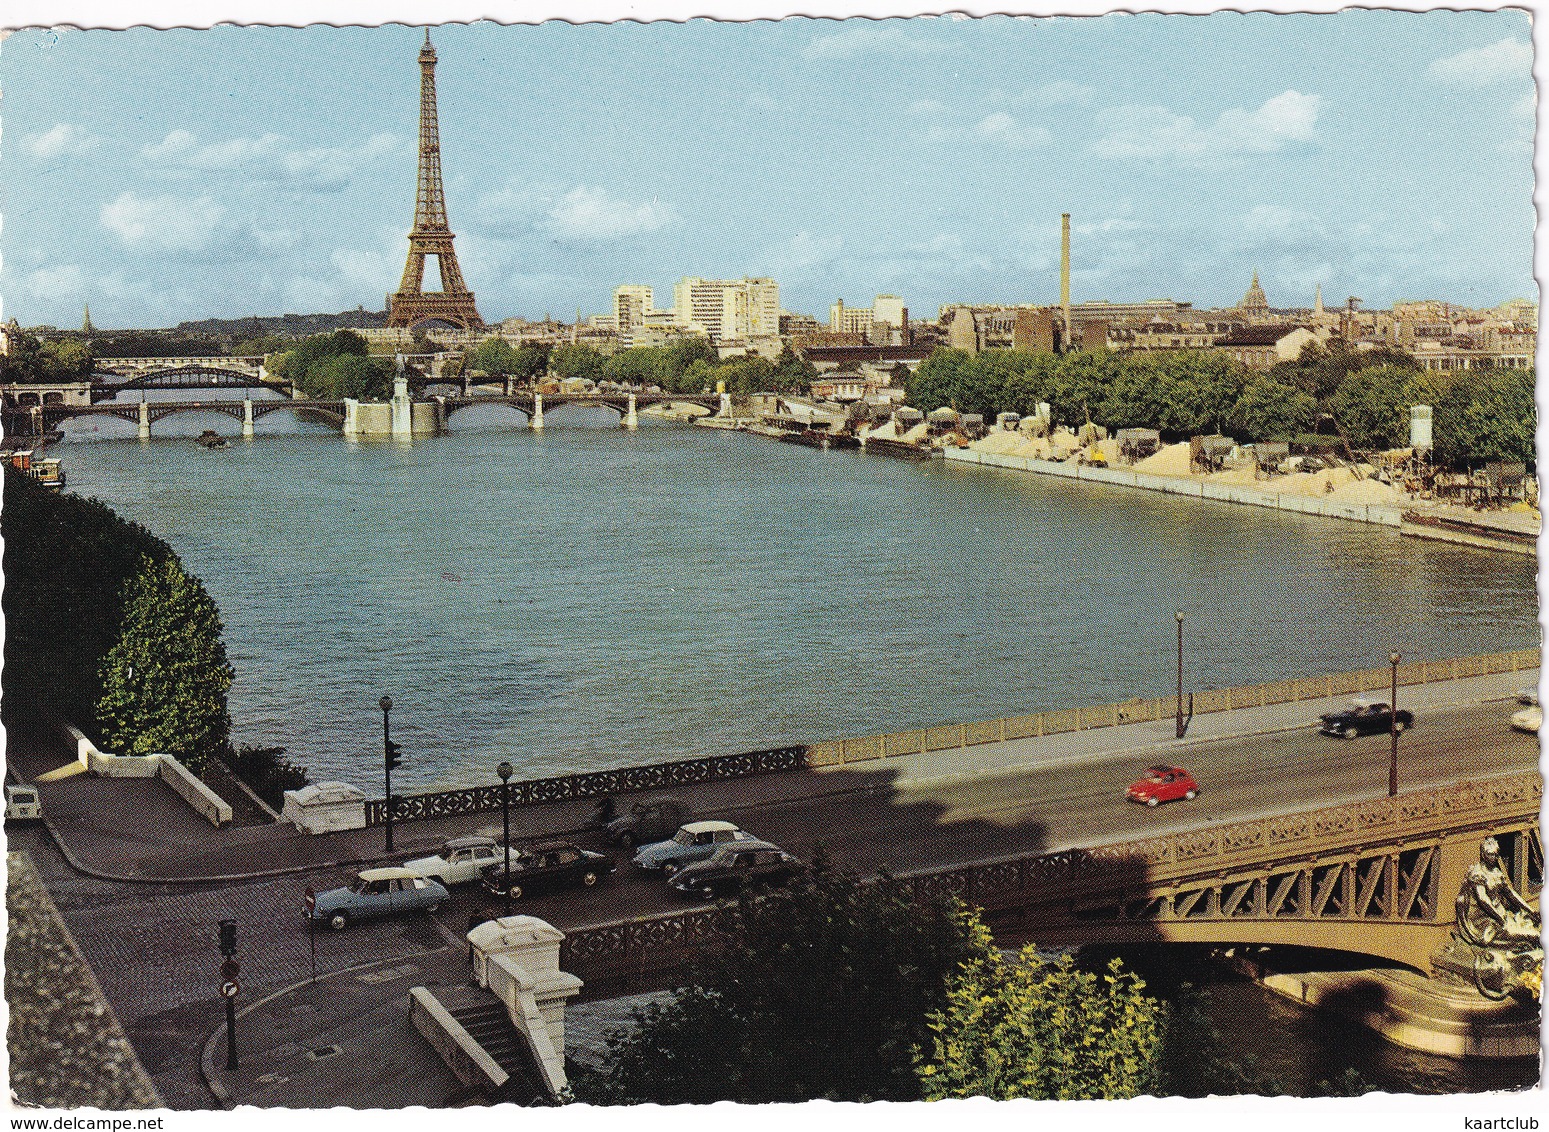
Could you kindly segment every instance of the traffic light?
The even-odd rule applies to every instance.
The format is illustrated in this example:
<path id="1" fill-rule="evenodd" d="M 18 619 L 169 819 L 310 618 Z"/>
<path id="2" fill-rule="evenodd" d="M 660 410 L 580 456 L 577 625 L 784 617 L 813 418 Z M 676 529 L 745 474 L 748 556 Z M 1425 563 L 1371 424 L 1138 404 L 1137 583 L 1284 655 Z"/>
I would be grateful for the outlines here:
<path id="1" fill-rule="evenodd" d="M 402 761 L 400 757 L 401 747 L 399 743 L 389 740 L 385 740 L 385 751 L 386 765 L 389 770 L 398 768 Z"/>
<path id="2" fill-rule="evenodd" d="M 223 961 L 221 968 L 222 979 L 228 982 L 236 980 L 240 972 L 240 963 L 235 958 L 229 957 Z"/>
<path id="3" fill-rule="evenodd" d="M 237 922 L 233 919 L 224 919 L 219 922 L 219 931 L 218 935 L 219 947 L 223 955 L 229 956 L 234 955 L 237 949 Z"/>

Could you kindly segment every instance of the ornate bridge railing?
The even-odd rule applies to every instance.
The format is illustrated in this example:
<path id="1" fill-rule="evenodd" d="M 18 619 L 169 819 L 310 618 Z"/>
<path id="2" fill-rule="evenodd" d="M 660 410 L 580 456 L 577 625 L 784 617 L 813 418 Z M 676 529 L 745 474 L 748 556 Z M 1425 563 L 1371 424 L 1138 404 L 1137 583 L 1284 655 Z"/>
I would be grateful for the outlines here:
<path id="1" fill-rule="evenodd" d="M 805 769 L 807 746 L 801 745 L 780 748 L 509 783 L 510 804 L 521 806 L 688 785 L 702 782 Z M 454 816 L 500 810 L 502 786 L 494 784 L 462 790 L 394 796 L 394 822 Z M 386 803 L 376 799 L 364 803 L 367 825 L 383 824 L 386 819 Z"/>
<path id="2" fill-rule="evenodd" d="M 1434 923 L 1450 917 L 1450 899 L 1438 879 L 1436 847 L 1445 836 L 1475 836 L 1515 829 L 1512 872 L 1519 890 L 1541 881 L 1542 845 L 1534 836 L 1544 780 L 1536 773 L 1462 782 L 1334 807 L 1182 832 L 1170 836 L 1020 856 L 963 866 L 901 874 L 918 897 L 948 893 L 991 914 L 1019 912 L 1018 922 L 1035 924 L 1042 914 L 1060 922 L 1130 919 L 1182 921 L 1294 918 Z M 561 961 L 563 968 L 596 985 L 588 995 L 671 984 L 718 931 L 714 909 L 697 910 L 578 929 L 566 934 Z M 1270 924 L 1262 942 L 1274 942 Z"/>

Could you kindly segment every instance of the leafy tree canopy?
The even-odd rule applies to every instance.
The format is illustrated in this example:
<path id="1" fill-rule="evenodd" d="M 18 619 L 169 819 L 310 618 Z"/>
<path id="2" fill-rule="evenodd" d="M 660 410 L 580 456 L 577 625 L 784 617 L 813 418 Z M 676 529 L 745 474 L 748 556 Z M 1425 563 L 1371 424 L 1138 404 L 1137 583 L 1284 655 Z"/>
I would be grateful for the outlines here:
<path id="1" fill-rule="evenodd" d="M 947 1004 L 929 1015 L 930 1052 L 920 1057 L 917 1069 L 925 1100 L 985 1096 L 995 1099 L 1124 1099 L 1157 1090 L 1167 1008 L 1145 994 L 1145 983 L 1114 959 L 1104 973 L 1079 970 L 1070 954 L 1048 962 L 1030 944 L 1013 960 L 989 946 L 988 930 L 976 925 L 983 947 L 947 984 Z"/>
<path id="2" fill-rule="evenodd" d="M 762 900 L 743 899 L 723 912 L 725 935 L 688 988 L 667 1003 L 637 1014 L 637 1026 L 613 1037 L 602 1071 L 578 1075 L 572 1083 L 578 1099 L 594 1103 L 798 1102 L 820 1098 L 843 1100 L 911 1100 L 922 1095 L 913 1067 L 915 1048 L 928 1041 L 927 1014 L 946 1006 L 946 978 L 966 961 L 986 957 L 987 936 L 950 897 L 912 899 L 906 883 L 886 878 L 869 885 L 818 860 L 806 881 Z"/>
<path id="3" fill-rule="evenodd" d="M 592 346 L 581 344 L 556 346 L 549 359 L 549 368 L 561 378 L 572 379 L 600 380 L 604 377 L 605 358 Z"/>
<path id="4" fill-rule="evenodd" d="M 125 590 L 121 633 L 102 661 L 102 694 L 96 712 L 103 743 L 117 755 L 145 755 L 162 752 L 174 755 L 196 774 L 226 745 L 231 723 L 226 699 L 234 674 L 222 642 L 220 613 L 200 582 L 183 571 L 175 557 L 158 561 L 146 555 Z"/>
<path id="5" fill-rule="evenodd" d="M 1296 388 L 1265 377 L 1257 377 L 1248 382 L 1227 416 L 1226 427 L 1231 435 L 1250 441 L 1288 441 L 1298 435 L 1310 431 L 1315 423 L 1317 404 L 1312 396 Z"/>

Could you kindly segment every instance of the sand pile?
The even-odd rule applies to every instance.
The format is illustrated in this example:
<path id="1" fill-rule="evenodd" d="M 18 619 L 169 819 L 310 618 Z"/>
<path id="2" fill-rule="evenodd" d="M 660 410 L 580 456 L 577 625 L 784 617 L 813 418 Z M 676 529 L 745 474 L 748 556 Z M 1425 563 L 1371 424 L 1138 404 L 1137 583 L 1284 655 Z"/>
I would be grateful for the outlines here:
<path id="1" fill-rule="evenodd" d="M 1067 455 L 1076 451 L 1084 446 L 1077 436 L 1067 429 L 1061 428 L 1054 433 L 1050 440 L 1051 451 L 1057 451 Z"/>
<path id="2" fill-rule="evenodd" d="M 1023 439 L 1012 454 L 1021 457 L 1040 460 L 1048 460 L 1052 453 L 1051 446 L 1048 439 L 1041 438 Z"/>
<path id="3" fill-rule="evenodd" d="M 908 430 L 901 439 L 906 442 L 917 443 L 924 441 L 927 437 L 929 433 L 929 422 L 922 422 Z"/>
<path id="4" fill-rule="evenodd" d="M 997 431 L 971 443 L 970 447 L 977 450 L 999 455 L 1010 454 L 1022 445 L 1024 438 L 1016 433 L 1007 431 Z"/>
<path id="5" fill-rule="evenodd" d="M 1189 443 L 1181 442 L 1176 444 L 1166 446 L 1156 453 L 1138 462 L 1133 466 L 1133 470 L 1147 474 L 1169 476 L 1186 476 L 1190 474 L 1191 467 Z"/>
<path id="6" fill-rule="evenodd" d="M 1351 481 L 1337 488 L 1327 496 L 1331 501 L 1356 504 L 1396 504 L 1402 502 L 1407 498 L 1402 491 L 1373 479 Z"/>
<path id="7" fill-rule="evenodd" d="M 895 423 L 891 418 L 881 425 L 865 431 L 863 435 L 868 439 L 873 438 L 881 440 L 893 440 L 897 438 Z"/>

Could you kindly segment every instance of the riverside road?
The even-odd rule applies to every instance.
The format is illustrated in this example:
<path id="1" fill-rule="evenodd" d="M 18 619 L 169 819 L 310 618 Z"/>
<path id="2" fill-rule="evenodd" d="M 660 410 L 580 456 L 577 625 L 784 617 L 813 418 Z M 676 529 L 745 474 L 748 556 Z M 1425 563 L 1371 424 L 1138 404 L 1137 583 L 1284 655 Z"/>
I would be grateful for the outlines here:
<path id="1" fill-rule="evenodd" d="M 864 872 L 942 867 L 1012 854 L 1101 843 L 1383 795 L 1387 784 L 1388 742 L 1384 735 L 1346 741 L 1318 735 L 1307 722 L 1328 707 L 1317 701 L 1201 717 L 1181 744 L 1147 724 L 805 772 L 717 782 L 676 791 L 705 816 L 724 816 L 807 857 L 821 845 L 842 866 Z M 174 1109 L 210 1105 L 197 1071 L 199 1049 L 221 1020 L 213 924 L 227 913 L 240 919 L 244 998 L 248 1003 L 305 979 L 310 971 L 308 939 L 301 915 L 301 890 L 343 884 L 350 870 L 321 864 L 285 875 L 237 877 L 290 863 L 281 846 L 303 844 L 274 826 L 221 831 L 192 825 L 184 834 L 184 877 L 226 871 L 233 879 L 223 883 L 119 883 L 83 876 L 69 865 L 42 830 L 18 830 L 11 848 L 29 850 L 159 1090 Z M 1400 699 L 1417 712 L 1416 727 L 1400 739 L 1401 788 L 1534 769 L 1538 759 L 1537 739 L 1509 729 L 1513 689 L 1536 681 L 1535 671 L 1404 689 Z M 474 888 L 460 891 L 435 914 L 317 934 L 318 967 L 323 974 L 394 956 L 424 956 L 460 945 L 470 917 L 498 914 L 498 902 Z M 565 930 L 692 906 L 653 875 L 640 875 L 621 853 L 619 873 L 592 890 L 574 890 L 521 901 L 515 906 Z M 1122 790 L 1148 762 L 1182 762 L 1203 784 L 1201 797 L 1151 810 L 1124 802 Z M 159 787 L 151 782 L 75 779 L 77 818 L 55 828 L 73 858 L 99 864 L 113 837 L 92 845 L 90 790 L 105 804 L 110 789 Z M 497 813 L 399 826 L 400 849 L 419 855 L 453 832 L 499 831 Z M 578 802 L 513 811 L 513 833 L 523 838 L 575 831 L 591 804 Z M 381 829 L 334 836 L 364 858 L 380 857 Z M 252 846 L 246 871 L 223 865 L 225 837 Z M 139 849 L 168 839 L 140 830 Z M 402 996 L 402 987 L 385 981 L 382 994 Z M 601 847 L 595 834 L 579 834 L 580 844 Z"/>

